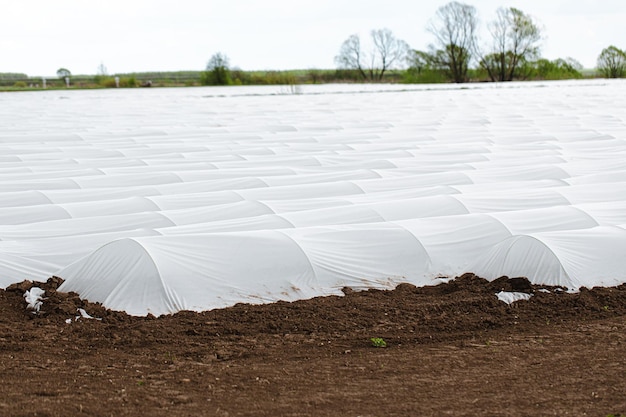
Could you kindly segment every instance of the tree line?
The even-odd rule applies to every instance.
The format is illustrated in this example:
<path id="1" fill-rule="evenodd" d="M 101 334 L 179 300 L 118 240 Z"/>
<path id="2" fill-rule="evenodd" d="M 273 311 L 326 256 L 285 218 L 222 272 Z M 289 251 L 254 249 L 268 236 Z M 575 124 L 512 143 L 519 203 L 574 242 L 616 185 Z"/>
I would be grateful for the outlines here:
<path id="1" fill-rule="evenodd" d="M 381 82 L 389 71 L 401 69 L 404 73 L 401 80 L 405 82 L 448 82 L 463 83 L 473 81 L 506 81 L 536 79 L 563 79 L 582 78 L 583 67 L 576 59 L 569 57 L 550 60 L 541 57 L 540 50 L 544 37 L 542 28 L 532 16 L 514 7 L 501 7 L 496 12 L 496 17 L 487 24 L 488 39 L 479 39 L 479 22 L 477 9 L 471 5 L 453 1 L 439 8 L 428 24 L 427 30 L 433 37 L 433 41 L 426 50 L 413 50 L 405 41 L 396 38 L 389 29 L 379 29 L 370 31 L 369 47 L 365 47 L 358 34 L 350 35 L 341 45 L 335 61 L 339 78 L 348 78 L 354 81 L 370 81 Z M 606 78 L 620 78 L 626 76 L 626 52 L 614 46 L 609 46 L 601 51 L 597 59 L 596 69 L 598 74 Z M 222 52 L 213 56 L 207 66 L 203 80 L 206 85 L 225 85 L 233 82 L 228 64 L 228 59 Z M 238 84 L 242 78 L 235 78 Z"/>
<path id="2" fill-rule="evenodd" d="M 359 35 L 352 35 L 342 43 L 335 61 L 340 68 L 353 70 L 364 80 L 381 80 L 383 74 L 394 63 L 405 64 L 407 70 L 417 80 L 421 78 L 432 81 L 449 81 L 457 83 L 464 83 L 474 80 L 507 81 L 532 79 L 581 78 L 582 65 L 573 58 L 561 58 L 551 61 L 540 57 L 540 49 L 543 38 L 543 29 L 531 16 L 514 7 L 502 7 L 497 10 L 495 19 L 486 24 L 490 39 L 479 40 L 478 10 L 473 6 L 454 1 L 439 8 L 428 24 L 427 30 L 434 38 L 427 50 L 411 50 L 404 41 L 396 39 L 388 29 L 371 31 L 371 39 L 373 47 L 368 51 L 362 48 Z M 610 46 L 602 51 L 597 60 L 597 70 L 603 76 L 609 78 L 625 77 L 626 73 L 626 53 L 615 46 Z"/>
<path id="3" fill-rule="evenodd" d="M 506 81 L 536 79 L 563 79 L 582 78 L 582 65 L 571 57 L 549 60 L 541 57 L 540 50 L 544 39 L 543 30 L 532 16 L 514 7 L 501 7 L 496 12 L 496 17 L 487 24 L 488 39 L 480 39 L 478 12 L 474 6 L 453 1 L 438 9 L 426 27 L 433 40 L 426 50 L 411 49 L 407 42 L 396 38 L 388 28 L 372 30 L 366 46 L 357 34 L 350 35 L 340 46 L 335 62 L 338 67 L 334 70 L 253 71 L 231 68 L 228 56 L 220 51 L 211 56 L 204 71 L 196 72 L 125 74 L 113 77 L 108 75 L 105 66 L 101 64 L 93 80 L 80 79 L 82 88 L 105 87 L 135 87 L 157 85 L 233 85 L 296 84 L 305 83 L 358 81 L 422 83 L 445 82 L 464 83 L 474 81 Z M 626 52 L 612 45 L 601 51 L 596 64 L 597 73 L 604 78 L 626 78 Z M 24 74 L 0 74 L 0 86 L 12 85 L 17 87 L 38 86 Z M 64 67 L 57 71 L 58 78 L 69 87 L 71 72 Z M 57 86 L 51 80 L 48 86 Z"/>

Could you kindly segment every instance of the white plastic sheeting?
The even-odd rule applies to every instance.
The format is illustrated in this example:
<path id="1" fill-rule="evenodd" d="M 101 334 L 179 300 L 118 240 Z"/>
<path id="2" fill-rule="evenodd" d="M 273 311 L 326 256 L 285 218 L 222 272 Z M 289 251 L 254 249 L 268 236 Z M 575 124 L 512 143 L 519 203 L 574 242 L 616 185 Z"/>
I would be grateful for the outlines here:
<path id="1" fill-rule="evenodd" d="M 496 294 L 497 298 L 501 301 L 507 304 L 511 304 L 518 301 L 524 300 L 528 300 L 531 298 L 531 294 L 524 293 L 518 292 L 507 292 L 501 291 Z"/>
<path id="2" fill-rule="evenodd" d="M 211 234 L 125 239 L 115 241 L 61 271 L 60 275 L 68 277 L 69 288 L 89 299 L 99 298 L 101 294 L 107 294 L 103 302 L 112 308 L 139 315 L 149 313 L 158 314 L 186 309 L 193 310 L 229 306 L 239 302 L 261 303 L 279 300 L 293 300 L 328 294 L 340 294 L 340 289 L 345 286 L 361 288 L 388 287 L 395 279 L 406 279 L 393 273 L 403 273 L 416 279 L 423 277 L 428 268 L 428 254 L 403 228 L 382 225 L 352 228 L 299 229 L 291 233 L 275 230 L 225 234 Z M 394 240 L 405 245 L 399 252 L 395 246 L 374 243 L 380 238 Z M 391 267 L 390 261 L 396 261 L 402 268 Z M 70 280 L 71 277 L 83 277 L 77 280 Z"/>
<path id="3" fill-rule="evenodd" d="M 451 86 L 304 86 L 298 96 L 278 87 L 76 91 L 0 94 L 0 287 L 26 279 L 42 280 L 54 274 L 66 279 L 62 289 L 76 291 L 83 297 L 134 314 L 167 314 L 183 309 L 204 310 L 242 302 L 259 303 L 341 293 L 341 287 L 388 288 L 405 281 L 424 286 L 440 282 L 439 277 L 473 272 L 492 280 L 503 275 L 529 277 L 533 282 L 574 288 L 626 283 L 626 82 L 598 80 L 570 82 L 470 85 L 467 90 Z"/>

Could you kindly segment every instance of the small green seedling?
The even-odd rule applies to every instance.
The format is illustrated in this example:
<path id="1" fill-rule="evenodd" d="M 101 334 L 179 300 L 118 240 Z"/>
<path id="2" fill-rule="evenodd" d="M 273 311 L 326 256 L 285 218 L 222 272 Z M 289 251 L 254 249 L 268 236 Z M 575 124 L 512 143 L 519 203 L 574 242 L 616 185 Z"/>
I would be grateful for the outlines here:
<path id="1" fill-rule="evenodd" d="M 372 343 L 373 346 L 379 348 L 384 348 L 388 345 L 387 344 L 383 338 L 382 338 L 375 337 L 370 339 Z"/>

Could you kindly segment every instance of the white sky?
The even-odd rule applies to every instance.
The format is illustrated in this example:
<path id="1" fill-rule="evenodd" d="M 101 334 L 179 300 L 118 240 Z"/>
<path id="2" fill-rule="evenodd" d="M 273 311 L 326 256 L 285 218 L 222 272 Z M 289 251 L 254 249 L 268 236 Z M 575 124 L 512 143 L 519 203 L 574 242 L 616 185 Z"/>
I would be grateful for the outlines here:
<path id="1" fill-rule="evenodd" d="M 74 74 L 95 74 L 102 62 L 110 73 L 153 71 L 202 70 L 213 53 L 220 51 L 229 56 L 231 65 L 245 70 L 279 69 L 335 68 L 334 58 L 342 42 L 354 32 L 366 39 L 372 29 L 389 28 L 397 38 L 404 39 L 413 49 L 425 49 L 434 39 L 425 26 L 445 0 L 312 0 L 221 0 L 179 0 L 175 1 L 155 0 L 6 0 L 0 9 L 0 72 L 22 72 L 31 76 L 55 74 L 59 67 L 66 67 Z M 573 57 L 589 68 L 593 68 L 600 51 L 611 44 L 626 50 L 626 1 L 619 0 L 475 0 L 465 2 L 477 8 L 483 26 L 492 19 L 498 6 L 516 7 L 533 16 L 544 28 L 545 39 L 541 53 L 545 58 Z"/>

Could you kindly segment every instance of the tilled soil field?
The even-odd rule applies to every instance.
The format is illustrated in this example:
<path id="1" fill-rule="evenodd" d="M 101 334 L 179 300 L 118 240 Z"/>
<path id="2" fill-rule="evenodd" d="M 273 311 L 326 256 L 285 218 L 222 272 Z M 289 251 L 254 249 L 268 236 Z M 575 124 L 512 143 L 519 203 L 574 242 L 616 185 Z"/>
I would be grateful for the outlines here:
<path id="1" fill-rule="evenodd" d="M 421 288 L 403 284 L 392 291 L 345 292 L 343 297 L 332 296 L 290 303 L 283 302 L 267 305 L 243 305 L 202 313 L 183 312 L 163 317 L 133 317 L 82 301 L 77 295 L 56 292 L 60 279 L 35 284 L 47 291 L 39 314 L 28 311 L 22 294 L 34 284 L 26 281 L 0 292 L 0 416 L 446 416 L 617 416 L 626 414 L 626 287 L 585 289 L 572 295 L 558 288 L 533 287 L 524 279 L 502 278 L 490 283 L 469 273 L 445 285 Z M 507 305 L 494 295 L 502 290 L 532 293 L 531 299 Z M 382 338 L 387 347 L 375 347 L 372 338 Z M 79 307 L 97 319 L 81 318 Z"/>

